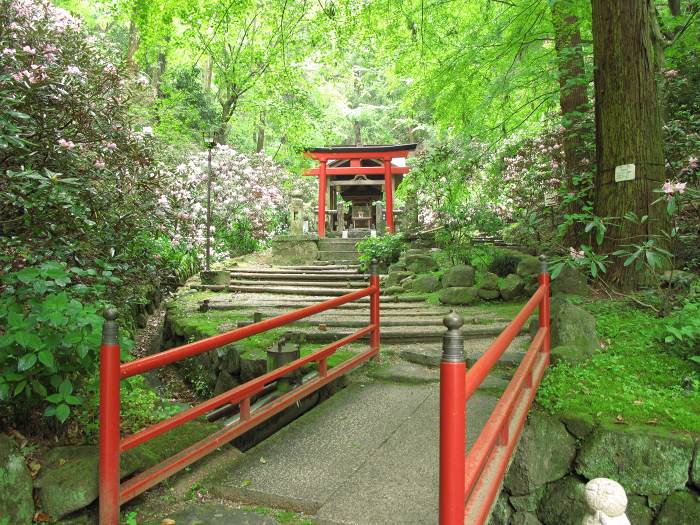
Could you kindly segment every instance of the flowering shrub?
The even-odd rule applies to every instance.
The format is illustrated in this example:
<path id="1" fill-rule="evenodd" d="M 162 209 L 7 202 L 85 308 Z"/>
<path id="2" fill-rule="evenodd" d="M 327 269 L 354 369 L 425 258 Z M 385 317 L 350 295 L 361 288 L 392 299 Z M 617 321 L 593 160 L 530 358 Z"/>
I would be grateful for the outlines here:
<path id="1" fill-rule="evenodd" d="M 252 251 L 259 242 L 269 239 L 281 225 L 288 201 L 287 189 L 290 185 L 291 175 L 264 154 L 247 155 L 236 151 L 228 145 L 217 145 L 212 152 L 212 235 L 215 241 L 214 248 L 214 257 L 224 257 Z M 206 243 L 206 218 L 207 208 L 208 152 L 195 154 L 187 163 L 179 165 L 164 187 L 158 201 L 162 212 L 172 211 L 177 219 L 173 226 L 172 238 L 175 243 L 202 253 L 201 247 Z"/>

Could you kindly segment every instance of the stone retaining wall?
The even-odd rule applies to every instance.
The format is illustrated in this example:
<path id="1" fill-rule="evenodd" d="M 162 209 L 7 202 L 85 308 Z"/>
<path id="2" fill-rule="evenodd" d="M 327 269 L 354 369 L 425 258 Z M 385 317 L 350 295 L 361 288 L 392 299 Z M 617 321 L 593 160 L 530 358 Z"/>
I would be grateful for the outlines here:
<path id="1" fill-rule="evenodd" d="M 505 479 L 503 489 L 497 501 L 489 525 L 580 525 L 588 509 L 584 497 L 584 485 L 591 479 L 603 477 L 618 481 L 626 490 L 629 501 L 627 515 L 633 525 L 696 525 L 700 523 L 700 462 L 698 456 L 699 441 L 685 435 L 671 433 L 651 427 L 637 427 L 597 424 L 585 417 L 565 416 L 551 417 L 533 408 Z"/>

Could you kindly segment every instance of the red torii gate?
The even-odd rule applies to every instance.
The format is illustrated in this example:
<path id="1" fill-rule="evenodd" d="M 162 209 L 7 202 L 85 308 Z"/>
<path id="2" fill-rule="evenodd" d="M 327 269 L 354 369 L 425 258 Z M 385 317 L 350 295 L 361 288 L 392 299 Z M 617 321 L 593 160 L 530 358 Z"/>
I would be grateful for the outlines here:
<path id="1" fill-rule="evenodd" d="M 408 174 L 409 167 L 392 165 L 392 160 L 396 158 L 406 158 L 410 152 L 416 149 L 417 144 L 397 145 L 343 146 L 310 149 L 305 151 L 305 155 L 319 162 L 319 167 L 307 170 L 303 175 L 319 177 L 318 210 L 318 237 L 325 237 L 325 223 L 327 180 L 329 176 L 355 176 L 362 175 L 369 178 L 373 176 L 379 185 L 382 180 L 375 177 L 383 175 L 383 181 L 385 196 L 387 231 L 394 232 L 393 203 L 393 175 Z M 329 161 L 340 161 L 345 160 L 348 165 L 340 167 L 328 166 Z M 363 166 L 363 161 L 371 161 L 377 165 Z"/>

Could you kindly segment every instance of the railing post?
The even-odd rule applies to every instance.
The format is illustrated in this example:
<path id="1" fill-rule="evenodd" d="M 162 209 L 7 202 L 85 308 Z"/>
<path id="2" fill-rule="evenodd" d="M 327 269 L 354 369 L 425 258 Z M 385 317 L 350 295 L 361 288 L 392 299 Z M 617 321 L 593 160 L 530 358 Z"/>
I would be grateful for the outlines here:
<path id="1" fill-rule="evenodd" d="M 120 493 L 120 377 L 120 349 L 118 339 L 117 311 L 113 309 L 108 309 L 105 314 L 100 355 L 100 402 L 99 425 L 99 525 L 119 525 Z"/>
<path id="2" fill-rule="evenodd" d="M 540 266 L 539 285 L 545 287 L 545 293 L 542 299 L 542 302 L 539 308 L 539 327 L 547 329 L 543 345 L 543 350 L 546 355 L 547 364 L 549 364 L 550 342 L 550 276 L 548 270 L 547 260 L 545 255 L 539 256 Z"/>
<path id="3" fill-rule="evenodd" d="M 464 322 L 460 315 L 453 311 L 445 317 L 443 322 L 447 329 L 443 337 L 443 350 L 440 368 L 440 441 L 439 510 L 439 525 L 464 525 L 465 497 L 465 451 L 466 429 L 466 403 L 465 382 L 466 366 L 463 349 L 464 341 L 460 329 Z"/>
<path id="4" fill-rule="evenodd" d="M 370 335 L 370 349 L 376 355 L 375 360 L 379 362 L 380 340 L 380 290 L 378 270 L 378 259 L 372 259 L 370 266 L 370 286 L 374 289 L 370 297 L 370 324 L 375 326 Z"/>

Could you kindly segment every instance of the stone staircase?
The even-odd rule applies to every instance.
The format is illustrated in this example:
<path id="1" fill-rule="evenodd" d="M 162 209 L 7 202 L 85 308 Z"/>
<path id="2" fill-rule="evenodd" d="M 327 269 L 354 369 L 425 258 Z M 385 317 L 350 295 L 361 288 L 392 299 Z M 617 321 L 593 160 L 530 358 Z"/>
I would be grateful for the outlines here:
<path id="1" fill-rule="evenodd" d="M 359 255 L 356 248 L 357 239 L 327 238 L 323 238 L 318 241 L 319 252 L 318 256 L 320 261 L 328 261 L 340 264 L 346 263 L 351 264 L 357 263 Z"/>

